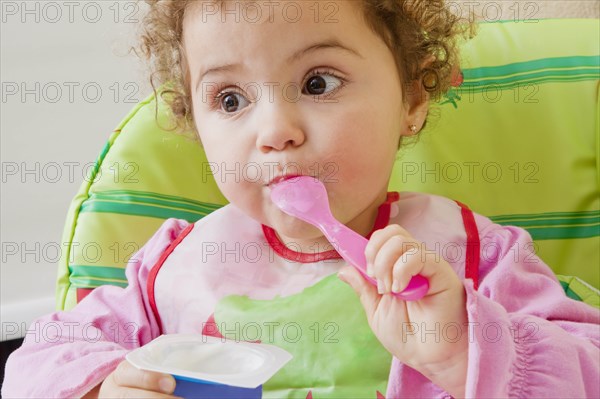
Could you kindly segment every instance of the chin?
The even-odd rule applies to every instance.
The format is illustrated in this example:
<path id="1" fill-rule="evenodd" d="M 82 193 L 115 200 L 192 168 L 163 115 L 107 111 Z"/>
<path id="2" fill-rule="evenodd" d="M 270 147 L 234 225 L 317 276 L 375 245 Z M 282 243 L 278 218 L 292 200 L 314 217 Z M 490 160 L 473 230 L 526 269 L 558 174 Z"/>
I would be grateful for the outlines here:
<path id="1" fill-rule="evenodd" d="M 302 240 L 317 239 L 323 235 L 318 228 L 297 218 L 288 215 L 282 214 L 275 218 L 270 226 L 281 235 L 283 235 L 289 238 Z"/>

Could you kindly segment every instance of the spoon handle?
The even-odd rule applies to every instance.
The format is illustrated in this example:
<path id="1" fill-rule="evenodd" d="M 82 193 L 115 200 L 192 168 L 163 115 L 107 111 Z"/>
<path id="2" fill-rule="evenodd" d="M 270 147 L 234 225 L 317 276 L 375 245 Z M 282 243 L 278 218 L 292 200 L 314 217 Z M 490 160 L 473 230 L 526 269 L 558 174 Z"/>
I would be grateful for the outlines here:
<path id="1" fill-rule="evenodd" d="M 319 225 L 320 229 L 328 239 L 334 246 L 337 252 L 349 263 L 355 267 L 370 284 L 377 286 L 377 281 L 368 275 L 366 271 L 366 263 L 365 250 L 368 240 L 362 236 L 338 221 L 334 219 Z M 396 293 L 392 292 L 392 295 L 401 299 L 411 301 L 421 299 L 427 292 L 429 288 L 429 284 L 427 279 L 419 274 L 412 277 L 407 286 L 402 292 Z"/>

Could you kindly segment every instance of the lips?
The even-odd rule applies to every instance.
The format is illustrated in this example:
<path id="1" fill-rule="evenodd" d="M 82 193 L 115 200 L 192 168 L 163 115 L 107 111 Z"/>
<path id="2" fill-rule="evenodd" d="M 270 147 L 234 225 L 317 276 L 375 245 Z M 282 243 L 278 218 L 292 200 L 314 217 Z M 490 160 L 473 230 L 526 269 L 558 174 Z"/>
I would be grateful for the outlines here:
<path id="1" fill-rule="evenodd" d="M 277 176 L 270 181 L 268 181 L 270 182 L 266 185 L 270 187 L 271 186 L 286 180 L 288 180 L 296 177 L 303 176 L 299 174 L 286 174 L 288 175 L 283 175 Z"/>

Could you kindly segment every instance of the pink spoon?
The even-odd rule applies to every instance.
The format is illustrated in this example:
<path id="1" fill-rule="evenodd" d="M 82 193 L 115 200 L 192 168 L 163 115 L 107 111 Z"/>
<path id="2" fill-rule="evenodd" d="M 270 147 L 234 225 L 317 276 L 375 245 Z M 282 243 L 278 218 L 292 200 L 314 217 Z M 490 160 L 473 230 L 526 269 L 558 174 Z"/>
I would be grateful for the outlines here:
<path id="1" fill-rule="evenodd" d="M 375 286 L 377 286 L 376 280 L 366 274 L 366 265 L 365 250 L 368 240 L 336 220 L 331 213 L 327 193 L 323 183 L 315 178 L 308 176 L 296 176 L 277 183 L 271 186 L 271 199 L 283 212 L 316 226 L 336 248 L 337 252 L 349 263 L 353 265 L 362 275 L 365 279 Z M 397 297 L 404 300 L 419 300 L 427 293 L 429 286 L 427 279 L 420 275 L 412 277 L 407 287 L 401 293 L 391 293 Z"/>

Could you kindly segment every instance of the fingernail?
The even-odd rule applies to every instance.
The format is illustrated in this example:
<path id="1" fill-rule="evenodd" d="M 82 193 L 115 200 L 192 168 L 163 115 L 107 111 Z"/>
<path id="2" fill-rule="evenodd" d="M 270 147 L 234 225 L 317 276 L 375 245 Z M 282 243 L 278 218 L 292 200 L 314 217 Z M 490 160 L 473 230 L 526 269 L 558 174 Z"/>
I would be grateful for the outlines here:
<path id="1" fill-rule="evenodd" d="M 166 377 L 162 377 L 159 382 L 159 386 L 162 391 L 166 393 L 171 393 L 174 391 L 175 387 L 175 382 L 173 378 Z"/>
<path id="2" fill-rule="evenodd" d="M 399 289 L 399 285 L 398 281 L 394 280 L 393 284 L 392 285 L 392 289 L 391 287 L 392 292 L 397 293 Z"/>
<path id="3" fill-rule="evenodd" d="M 367 274 L 368 276 L 373 277 L 373 272 L 371 263 L 367 263 Z"/>
<path id="4" fill-rule="evenodd" d="M 339 271 L 341 272 L 338 272 L 338 278 L 342 281 L 346 283 L 347 283 L 346 276 L 343 271 Z"/>
<path id="5" fill-rule="evenodd" d="M 377 286 L 378 292 L 379 294 L 383 294 L 384 292 L 383 282 L 381 280 L 377 280 Z"/>

